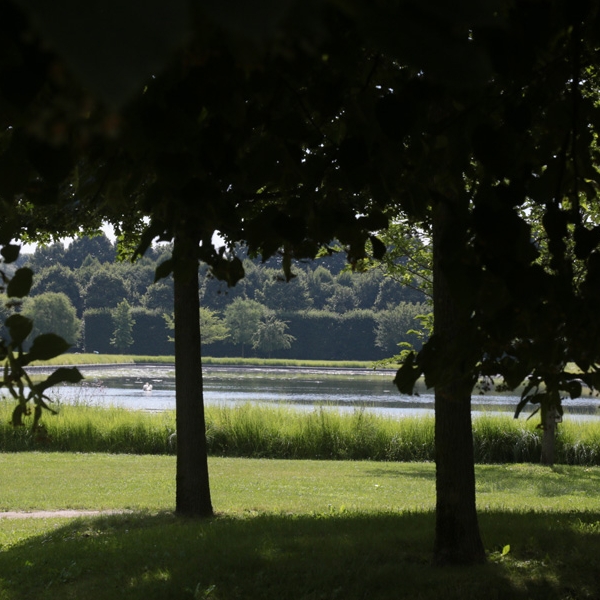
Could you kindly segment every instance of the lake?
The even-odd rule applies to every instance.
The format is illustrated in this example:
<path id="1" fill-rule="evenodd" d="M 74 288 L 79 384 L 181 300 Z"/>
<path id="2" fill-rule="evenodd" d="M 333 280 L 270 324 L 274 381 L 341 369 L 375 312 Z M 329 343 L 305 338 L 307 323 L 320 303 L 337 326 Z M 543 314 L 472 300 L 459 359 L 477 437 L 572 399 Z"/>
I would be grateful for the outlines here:
<path id="1" fill-rule="evenodd" d="M 342 411 L 351 411 L 362 408 L 391 416 L 422 415 L 433 414 L 433 393 L 412 396 L 400 395 L 393 383 L 394 371 L 376 371 L 364 369 L 337 369 L 282 367 L 220 367 L 211 365 L 204 368 L 204 399 L 206 404 L 231 405 L 247 402 L 270 404 L 283 403 L 301 410 L 312 410 L 318 406 L 327 406 Z M 62 386 L 49 391 L 49 396 L 61 402 L 82 404 L 117 405 L 128 408 L 155 411 L 175 408 L 175 388 L 174 369 L 172 365 L 138 365 L 124 366 L 102 365 L 79 368 L 86 378 L 82 384 L 75 386 Z M 512 414 L 518 401 L 516 395 L 490 394 L 473 396 L 473 413 Z M 577 400 L 564 400 L 565 413 L 580 418 L 600 418 L 599 398 L 585 397 Z M 144 384 L 153 386 L 151 391 L 144 391 Z"/>

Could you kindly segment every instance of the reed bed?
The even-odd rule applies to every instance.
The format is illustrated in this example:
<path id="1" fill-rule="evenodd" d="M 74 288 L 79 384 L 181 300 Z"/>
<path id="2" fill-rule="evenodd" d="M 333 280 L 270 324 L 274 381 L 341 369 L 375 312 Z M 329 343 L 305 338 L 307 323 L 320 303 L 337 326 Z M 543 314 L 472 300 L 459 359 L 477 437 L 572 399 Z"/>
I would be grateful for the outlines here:
<path id="1" fill-rule="evenodd" d="M 215 456 L 292 459 L 362 460 L 412 462 L 434 460 L 434 417 L 386 417 L 359 408 L 349 413 L 341 413 L 331 407 L 324 406 L 305 412 L 282 405 L 265 405 L 245 403 L 233 406 L 208 406 L 206 410 L 208 453 Z M 86 403 L 58 406 L 59 415 L 45 415 L 43 419 L 44 429 L 33 436 L 27 428 L 15 429 L 10 425 L 10 415 L 14 405 L 9 399 L 0 402 L 0 452 L 32 450 L 145 454 L 172 454 L 176 451 L 175 418 L 174 411 L 152 413 L 116 407 L 100 407 Z M 479 464 L 520 463 L 536 463 L 540 461 L 541 447 L 541 433 L 533 421 L 515 420 L 508 416 L 489 415 L 475 418 L 473 424 L 475 461 Z M 600 464 L 600 421 L 568 421 L 559 426 L 556 444 L 556 463 L 590 466 Z"/>
<path id="2" fill-rule="evenodd" d="M 140 454 L 166 454 L 172 451 L 168 438 L 175 430 L 175 417 L 173 412 L 152 413 L 140 411 L 133 411 L 119 407 L 106 408 L 88 405 L 66 405 L 58 406 L 58 415 L 44 415 L 42 422 L 43 426 L 42 430 L 32 435 L 28 428 L 13 428 L 9 421 L 14 404 L 3 400 L 0 404 L 0 451 L 39 450 L 77 452 L 98 452 Z"/>
<path id="3" fill-rule="evenodd" d="M 409 461 L 432 460 L 434 420 L 429 417 L 423 418 L 391 419 L 375 415 L 362 409 L 358 409 L 351 413 L 340 413 L 331 408 L 321 407 L 309 412 L 299 412 L 284 406 L 267 407 L 258 405 L 243 404 L 233 408 L 225 407 L 210 407 L 207 413 L 207 438 L 210 451 L 214 455 L 298 459 Z"/>

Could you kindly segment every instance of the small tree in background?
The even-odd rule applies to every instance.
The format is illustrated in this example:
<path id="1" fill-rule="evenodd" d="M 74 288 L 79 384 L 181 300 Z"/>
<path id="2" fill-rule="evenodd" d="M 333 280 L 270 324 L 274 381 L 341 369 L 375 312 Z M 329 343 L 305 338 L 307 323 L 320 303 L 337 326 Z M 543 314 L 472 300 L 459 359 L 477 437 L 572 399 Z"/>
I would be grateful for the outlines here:
<path id="1" fill-rule="evenodd" d="M 230 335 L 228 327 L 224 320 L 217 315 L 216 311 L 201 307 L 199 311 L 200 316 L 201 344 L 206 345 L 227 339 Z M 168 327 L 173 330 L 174 328 L 174 321 L 173 314 L 165 314 L 163 316 Z M 174 337 L 170 336 L 168 341 L 174 341 Z"/>
<path id="2" fill-rule="evenodd" d="M 423 303 L 417 304 L 402 302 L 398 305 L 391 307 L 386 310 L 376 313 L 377 326 L 376 331 L 376 346 L 382 348 L 391 355 L 398 354 L 398 347 L 421 347 L 421 343 L 426 334 L 420 317 L 424 318 L 431 310 L 427 304 Z"/>
<path id="3" fill-rule="evenodd" d="M 263 305 L 256 301 L 248 299 L 236 298 L 225 310 L 225 322 L 230 332 L 231 342 L 235 345 L 241 345 L 242 349 L 242 358 L 244 355 L 244 347 L 247 345 L 254 345 L 255 337 L 260 325 L 262 317 L 266 314 L 267 308 Z"/>
<path id="4" fill-rule="evenodd" d="M 131 308 L 129 304 L 126 300 L 122 300 L 112 312 L 112 316 L 114 327 L 114 331 L 113 336 L 110 341 L 111 345 L 118 351 L 125 351 L 132 345 L 134 341 L 132 333 L 135 321 L 131 313 Z"/>
<path id="5" fill-rule="evenodd" d="M 86 308 L 116 308 L 119 302 L 127 296 L 127 289 L 123 280 L 116 275 L 105 270 L 102 270 L 95 273 L 92 277 L 85 291 L 85 304 Z"/>
<path id="6" fill-rule="evenodd" d="M 253 337 L 253 348 L 267 353 L 269 357 L 274 350 L 285 349 L 289 349 L 295 337 L 290 334 L 286 333 L 288 327 L 286 322 L 278 319 L 271 313 L 263 316 L 259 323 L 258 328 Z"/>
<path id="7" fill-rule="evenodd" d="M 201 307 L 200 310 L 200 327 L 202 335 L 202 339 L 201 343 L 205 345 L 224 340 L 228 338 L 230 334 L 227 325 L 223 319 L 219 317 L 217 313 L 207 308 Z"/>
<path id="8" fill-rule="evenodd" d="M 66 294 L 69 299 L 75 308 L 79 317 L 81 317 L 83 310 L 83 304 L 82 289 L 78 281 L 75 272 L 61 263 L 60 258 L 56 258 L 52 266 L 44 268 L 40 268 L 36 274 L 36 278 L 31 291 L 31 296 L 35 296 L 47 292 L 60 292 Z"/>
<path id="9" fill-rule="evenodd" d="M 47 292 L 37 296 L 27 298 L 23 304 L 22 315 L 33 320 L 34 324 L 30 340 L 39 335 L 54 332 L 59 332 L 69 345 L 76 346 L 79 341 L 81 333 L 81 320 L 77 318 L 76 311 L 66 294 L 59 292 Z"/>

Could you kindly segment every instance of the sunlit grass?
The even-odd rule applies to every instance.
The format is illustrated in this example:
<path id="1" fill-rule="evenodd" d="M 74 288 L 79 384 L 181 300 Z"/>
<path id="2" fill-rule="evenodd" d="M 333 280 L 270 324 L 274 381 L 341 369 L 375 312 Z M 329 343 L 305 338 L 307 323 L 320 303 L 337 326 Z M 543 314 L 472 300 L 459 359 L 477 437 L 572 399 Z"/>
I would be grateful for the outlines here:
<path id="1" fill-rule="evenodd" d="M 219 456 L 295 459 L 401 461 L 432 461 L 434 457 L 434 419 L 430 416 L 391 417 L 360 409 L 347 413 L 338 411 L 332 407 L 320 407 L 304 412 L 285 405 L 265 405 L 250 403 L 242 403 L 233 406 L 207 405 L 206 410 L 208 453 Z M 0 451 L 30 450 L 148 454 L 174 454 L 175 411 L 155 412 L 135 411 L 120 407 L 98 407 L 84 400 L 78 406 L 58 404 L 59 415 L 46 414 L 43 419 L 45 431 L 33 437 L 27 428 L 15 429 L 9 423 L 14 403 L 8 400 L 0 401 Z M 475 460 L 479 464 L 501 463 L 540 462 L 541 434 L 534 420 L 514 419 L 508 416 L 484 415 L 474 419 L 473 428 Z M 567 421 L 559 426 L 556 444 L 556 464 L 600 465 L 600 421 Z"/>
<path id="2" fill-rule="evenodd" d="M 202 364 L 209 365 L 215 364 L 220 365 L 243 366 L 272 366 L 295 367 L 305 367 L 309 368 L 313 367 L 344 368 L 374 368 L 374 363 L 371 361 L 334 361 L 312 360 L 282 359 L 246 358 L 221 358 L 205 357 Z"/>
<path id="3" fill-rule="evenodd" d="M 83 598 L 94 600 L 118 597 L 131 599 L 194 598 L 232 599 L 309 599 L 313 598 L 455 600 L 506 599 L 533 600 L 598 598 L 600 576 L 596 563 L 600 547 L 600 469 L 567 466 L 550 469 L 535 465 L 492 465 L 476 467 L 480 530 L 490 562 L 483 567 L 439 569 L 431 566 L 434 525 L 435 471 L 432 463 L 377 463 L 365 461 L 308 461 L 220 458 L 209 458 L 213 504 L 219 516 L 207 521 L 174 518 L 175 457 L 93 454 L 21 453 L 0 455 L 0 510 L 133 508 L 135 514 L 73 519 L 0 520 L 0 600 Z"/>
<path id="4" fill-rule="evenodd" d="M 435 465 L 431 463 L 405 463 L 360 461 L 282 460 L 213 457 L 208 458 L 213 502 L 218 513 L 241 516 L 251 512 L 275 512 L 307 514 L 353 511 L 429 511 L 435 508 Z M 175 457 L 130 454 L 25 452 L 0 454 L 0 510 L 121 509 L 160 511 L 173 509 L 175 497 Z M 477 465 L 477 502 L 481 509 L 522 511 L 539 510 L 563 512 L 574 511 L 600 511 L 600 467 L 557 466 L 551 469 L 540 465 Z"/>
<path id="5" fill-rule="evenodd" d="M 374 361 L 332 361 L 284 359 L 213 357 L 207 356 L 202 359 L 204 365 L 247 366 L 272 366 L 313 368 L 317 367 L 334 368 L 365 368 L 370 369 L 374 368 Z M 33 366 L 83 365 L 120 364 L 145 364 L 149 363 L 174 364 L 175 360 L 174 356 L 153 356 L 118 354 L 71 353 L 65 354 L 44 362 L 34 361 Z"/>
<path id="6" fill-rule="evenodd" d="M 84 365 L 107 364 L 130 364 L 134 362 L 134 356 L 130 355 L 122 355 L 118 354 L 110 355 L 102 355 L 91 353 L 67 353 L 46 361 L 35 361 L 31 363 L 34 366 Z"/>
<path id="7" fill-rule="evenodd" d="M 301 412 L 282 405 L 273 407 L 249 404 L 232 407 L 207 407 L 207 437 L 212 453 L 224 455 L 245 456 L 261 456 L 275 458 L 294 458 L 370 460 L 431 460 L 433 456 L 433 436 L 434 422 L 432 417 L 410 417 L 395 419 L 380 416 L 360 408 L 350 413 L 341 413 L 332 408 L 320 407 L 308 412 Z"/>

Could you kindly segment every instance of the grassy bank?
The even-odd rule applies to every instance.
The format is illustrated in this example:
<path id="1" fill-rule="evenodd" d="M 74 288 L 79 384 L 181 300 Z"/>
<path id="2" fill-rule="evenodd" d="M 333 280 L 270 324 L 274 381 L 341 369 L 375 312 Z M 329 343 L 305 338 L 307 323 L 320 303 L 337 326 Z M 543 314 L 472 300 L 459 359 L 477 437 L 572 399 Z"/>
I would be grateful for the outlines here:
<path id="1" fill-rule="evenodd" d="M 351 413 L 340 413 L 333 409 L 321 408 L 308 412 L 301 412 L 283 405 L 269 406 L 242 404 L 236 407 L 208 406 L 206 410 L 208 447 L 211 455 L 262 458 L 397 461 L 432 461 L 434 456 L 434 421 L 432 417 L 406 417 L 397 419 L 378 415 L 358 409 Z M 26 429 L 14 430 L 9 423 L 13 402 L 4 401 L 0 403 L 0 451 L 23 451 L 30 450 L 148 454 L 174 454 L 175 415 L 173 411 L 150 413 L 114 407 L 104 408 L 86 405 L 76 406 L 62 405 L 57 416 L 45 415 L 46 434 L 32 437 Z M 483 464 L 531 462 L 540 462 L 541 432 L 535 428 L 536 422 L 491 415 L 475 418 L 473 429 L 476 462 Z M 595 421 L 567 421 L 559 427 L 556 450 L 557 464 L 600 465 L 600 423 Z"/>
<path id="2" fill-rule="evenodd" d="M 374 363 L 369 361 L 327 361 L 279 359 L 243 358 L 225 358 L 203 357 L 203 365 L 250 366 L 259 366 L 302 367 L 313 368 L 317 367 L 332 368 L 365 368 L 370 369 L 374 367 Z M 31 364 L 35 366 L 54 365 L 84 365 L 119 364 L 142 364 L 155 363 L 174 364 L 174 356 L 148 356 L 120 354 L 97 354 L 79 353 L 77 354 L 65 354 L 48 361 L 41 362 L 37 361 Z"/>
<path id="3" fill-rule="evenodd" d="M 211 458 L 209 462 L 214 505 L 219 517 L 209 521 L 180 520 L 173 517 L 175 458 L 152 456 L 24 453 L 0 455 L 0 509 L 131 508 L 139 513 L 79 519 L 0 520 L 0 600 L 83 598 L 95 600 L 119 597 L 135 600 L 173 598 L 226 600 L 243 599 L 371 599 L 524 600 L 570 600 L 599 597 L 600 577 L 596 562 L 600 546 L 600 469 L 572 467 L 549 469 L 531 465 L 477 466 L 479 521 L 490 563 L 476 568 L 435 568 L 430 565 L 434 526 L 434 466 L 430 464 L 312 461 L 281 461 Z"/>

